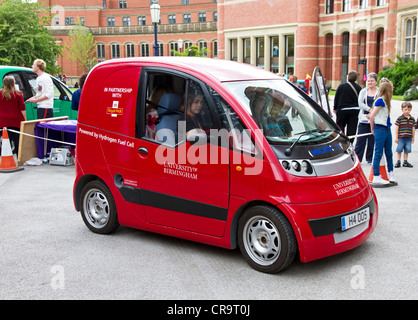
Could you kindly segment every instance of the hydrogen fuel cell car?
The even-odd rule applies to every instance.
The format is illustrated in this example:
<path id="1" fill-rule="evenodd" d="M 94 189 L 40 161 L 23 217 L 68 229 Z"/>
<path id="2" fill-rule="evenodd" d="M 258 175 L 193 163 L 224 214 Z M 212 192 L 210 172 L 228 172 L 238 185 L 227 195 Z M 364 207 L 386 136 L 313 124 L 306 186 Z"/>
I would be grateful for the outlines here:
<path id="1" fill-rule="evenodd" d="M 349 250 L 362 244 L 374 230 L 379 215 L 376 197 L 361 169 L 359 162 L 347 138 L 329 116 L 305 93 L 277 75 L 247 64 L 205 58 L 173 57 L 145 58 L 119 59 L 100 63 L 90 72 L 83 88 L 79 110 L 76 147 L 76 177 L 73 190 L 75 209 L 80 212 L 86 226 L 94 232 L 104 234 L 113 232 L 121 225 L 159 233 L 231 249 L 239 247 L 246 261 L 258 271 L 276 273 L 288 267 L 297 255 L 303 263 Z"/>

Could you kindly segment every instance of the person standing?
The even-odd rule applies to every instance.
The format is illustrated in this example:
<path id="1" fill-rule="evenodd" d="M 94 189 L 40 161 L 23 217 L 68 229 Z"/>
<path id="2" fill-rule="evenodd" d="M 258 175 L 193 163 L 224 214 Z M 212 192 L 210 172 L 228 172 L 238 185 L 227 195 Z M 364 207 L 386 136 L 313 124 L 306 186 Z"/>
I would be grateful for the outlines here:
<path id="1" fill-rule="evenodd" d="M 382 78 L 379 84 L 379 89 L 377 97 L 370 115 L 370 121 L 371 131 L 375 137 L 375 145 L 373 161 L 373 179 L 372 183 L 383 185 L 388 184 L 391 182 L 396 182 L 394 171 L 392 145 L 391 122 L 390 117 L 391 105 L 391 101 L 393 93 L 393 85 L 391 81 L 385 78 Z M 389 181 L 383 179 L 380 174 L 380 162 L 383 156 L 384 152 L 387 163 L 388 175 Z"/>
<path id="2" fill-rule="evenodd" d="M 0 128 L 6 127 L 15 131 L 20 131 L 20 125 L 21 121 L 25 121 L 26 117 L 26 109 L 25 104 L 23 99 L 23 95 L 20 91 L 16 89 L 15 84 L 15 80 L 13 76 L 6 76 L 3 80 L 2 88 L 0 91 Z M 13 142 L 14 146 L 14 153 L 18 155 L 19 144 L 20 134 L 15 132 L 8 131 L 9 139 Z"/>
<path id="3" fill-rule="evenodd" d="M 357 134 L 360 135 L 364 134 L 371 133 L 370 122 L 368 118 L 371 109 L 378 93 L 377 80 L 377 73 L 369 73 L 367 76 L 367 87 L 361 90 L 359 96 L 358 100 L 358 104 L 360 109 L 358 117 L 358 127 Z M 355 151 L 361 163 L 364 153 L 366 150 L 366 159 L 367 163 L 371 164 L 373 159 L 374 143 L 374 136 L 371 134 L 370 135 L 358 137 L 356 141 L 355 147 Z"/>
<path id="4" fill-rule="evenodd" d="M 402 166 L 411 168 L 414 166 L 408 162 L 408 156 L 411 151 L 411 147 L 414 142 L 415 138 L 415 127 L 416 123 L 415 118 L 411 116 L 412 104 L 408 101 L 404 101 L 401 106 L 402 111 L 402 115 L 398 117 L 395 123 L 395 143 L 398 144 L 396 149 L 397 155 L 397 161 L 394 167 L 398 169 L 401 165 L 401 161 L 402 151 L 404 154 L 404 161 Z"/>
<path id="5" fill-rule="evenodd" d="M 355 82 L 358 76 L 357 72 L 352 70 L 348 72 L 347 78 L 347 82 L 339 85 L 336 92 L 334 100 L 334 111 L 336 114 L 336 122 L 342 131 L 348 136 L 352 136 L 356 134 L 358 121 L 359 108 L 358 99 L 359 93 L 362 88 L 357 84 Z M 352 144 L 355 138 L 351 138 L 350 141 Z"/>
<path id="6" fill-rule="evenodd" d="M 81 92 L 84 85 L 85 79 L 86 81 L 87 74 L 83 74 L 79 79 L 79 88 L 75 91 L 73 92 L 72 99 L 71 109 L 74 110 L 78 110 L 81 96 Z"/>
<path id="7" fill-rule="evenodd" d="M 45 72 L 46 64 L 42 59 L 37 59 L 33 62 L 32 69 L 38 76 L 36 80 L 37 86 L 37 92 L 35 96 L 28 99 L 27 101 L 31 103 L 37 103 L 37 118 L 40 119 L 50 118 L 53 117 L 54 90 L 53 82 L 50 76 Z"/>

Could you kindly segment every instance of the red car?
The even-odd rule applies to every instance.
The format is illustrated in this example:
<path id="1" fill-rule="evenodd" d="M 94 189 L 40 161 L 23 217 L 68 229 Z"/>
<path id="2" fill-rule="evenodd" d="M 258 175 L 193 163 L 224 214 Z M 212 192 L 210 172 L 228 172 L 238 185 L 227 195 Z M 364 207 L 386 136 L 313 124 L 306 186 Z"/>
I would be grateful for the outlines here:
<path id="1" fill-rule="evenodd" d="M 277 75 L 247 64 L 204 58 L 169 57 L 112 60 L 98 64 L 89 74 L 82 91 L 78 117 L 76 152 L 76 178 L 74 186 L 74 203 L 88 228 L 97 233 L 111 233 L 120 225 L 141 229 L 231 249 L 238 247 L 249 264 L 258 271 L 276 273 L 289 266 L 297 254 L 303 263 L 352 249 L 363 243 L 374 230 L 378 217 L 377 199 L 361 169 L 359 162 L 347 138 L 327 114 L 305 93 Z"/>

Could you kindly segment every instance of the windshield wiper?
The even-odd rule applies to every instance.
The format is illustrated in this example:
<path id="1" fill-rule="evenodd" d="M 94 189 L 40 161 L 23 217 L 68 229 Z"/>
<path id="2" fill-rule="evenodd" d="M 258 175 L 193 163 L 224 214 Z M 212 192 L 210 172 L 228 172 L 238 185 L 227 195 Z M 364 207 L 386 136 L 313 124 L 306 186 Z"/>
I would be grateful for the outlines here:
<path id="1" fill-rule="evenodd" d="M 315 133 L 332 132 L 335 130 L 321 129 L 312 129 L 314 130 L 310 130 L 303 132 L 299 133 L 300 135 L 296 141 L 288 148 L 284 152 L 286 156 L 290 156 L 294 147 L 299 141 L 301 138 L 302 137 L 308 134 Z"/>
<path id="2" fill-rule="evenodd" d="M 337 133 L 341 136 L 348 141 L 350 141 L 350 140 L 347 135 L 344 134 L 343 131 L 336 129 L 334 129 L 333 132 Z"/>
<path id="3" fill-rule="evenodd" d="M 308 134 L 315 133 L 334 132 L 338 134 L 348 141 L 349 141 L 349 139 L 341 130 L 333 129 L 312 129 L 314 130 L 310 130 L 303 132 L 299 133 L 300 135 L 296 141 L 288 148 L 285 150 L 285 154 L 286 156 L 290 156 L 294 147 L 299 141 L 301 137 Z"/>

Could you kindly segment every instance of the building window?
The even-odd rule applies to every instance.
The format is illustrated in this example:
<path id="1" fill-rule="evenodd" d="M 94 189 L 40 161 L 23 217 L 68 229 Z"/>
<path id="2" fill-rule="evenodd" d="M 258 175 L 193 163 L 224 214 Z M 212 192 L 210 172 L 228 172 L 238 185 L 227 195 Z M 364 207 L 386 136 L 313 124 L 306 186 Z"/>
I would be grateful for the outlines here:
<path id="1" fill-rule="evenodd" d="M 168 15 L 168 24 L 176 24 L 176 15 Z"/>
<path id="2" fill-rule="evenodd" d="M 85 17 L 79 17 L 79 21 L 82 26 L 85 26 Z"/>
<path id="3" fill-rule="evenodd" d="M 342 34 L 342 47 L 341 72 L 341 82 L 344 83 L 347 81 L 346 78 L 348 74 L 349 53 L 349 47 L 350 43 L 349 41 L 350 35 L 347 31 Z"/>
<path id="4" fill-rule="evenodd" d="M 183 17 L 183 23 L 191 23 L 191 15 L 190 13 L 188 14 L 184 14 Z"/>
<path id="5" fill-rule="evenodd" d="M 206 13 L 199 13 L 198 16 L 198 22 L 206 22 Z"/>
<path id="6" fill-rule="evenodd" d="M 130 26 L 131 24 L 131 18 L 129 17 L 123 17 L 122 20 L 123 22 L 123 26 Z"/>
<path id="7" fill-rule="evenodd" d="M 106 0 L 104 0 L 102 1 L 103 7 L 104 10 L 105 8 L 106 10 L 107 6 Z"/>
<path id="8" fill-rule="evenodd" d="M 259 37 L 261 38 L 256 38 L 257 50 L 257 57 L 264 57 L 264 37 Z"/>
<path id="9" fill-rule="evenodd" d="M 386 4 L 386 0 L 377 0 L 377 6 L 382 6 Z"/>
<path id="10" fill-rule="evenodd" d="M 272 71 L 274 73 L 278 73 L 279 71 L 279 37 L 277 36 L 272 36 L 270 39 L 270 71 Z"/>
<path id="11" fill-rule="evenodd" d="M 135 53 L 134 51 L 135 45 L 131 43 L 126 45 L 126 57 L 135 57 Z"/>
<path id="12" fill-rule="evenodd" d="M 326 0 L 326 14 L 330 14 L 334 13 L 334 0 Z"/>
<path id="13" fill-rule="evenodd" d="M 105 59 L 105 45 L 103 44 L 98 44 L 97 47 L 97 59 L 100 60 Z"/>
<path id="14" fill-rule="evenodd" d="M 119 44 L 113 44 L 112 43 L 111 48 L 112 59 L 115 58 L 120 58 L 120 48 Z"/>
<path id="15" fill-rule="evenodd" d="M 178 51 L 178 43 L 176 42 L 171 42 L 170 45 L 170 56 L 175 56 L 175 53 L 172 51 Z"/>
<path id="16" fill-rule="evenodd" d="M 237 61 L 237 39 L 231 39 L 230 42 L 230 60 Z"/>
<path id="17" fill-rule="evenodd" d="M 184 52 L 188 50 L 192 45 L 192 42 L 188 41 L 184 41 L 183 45 L 184 49 Z"/>
<path id="18" fill-rule="evenodd" d="M 144 16 L 138 16 L 138 25 L 146 25 L 146 17 Z"/>
<path id="19" fill-rule="evenodd" d="M 218 21 L 218 15 L 216 10 L 214 13 L 213 11 L 213 21 Z"/>
<path id="20" fill-rule="evenodd" d="M 189 5 L 189 2 L 191 1 L 187 0 L 182 0 L 182 5 Z"/>
<path id="21" fill-rule="evenodd" d="M 278 36 L 275 36 L 271 37 L 271 42 L 270 46 L 271 50 L 271 57 L 278 57 L 279 55 L 279 38 Z"/>
<path id="22" fill-rule="evenodd" d="M 107 26 L 110 27 L 114 27 L 115 25 L 115 17 L 108 17 L 107 20 Z"/>
<path id="23" fill-rule="evenodd" d="M 343 0 L 342 9 L 343 12 L 347 12 L 351 10 L 351 0 Z"/>
<path id="24" fill-rule="evenodd" d="M 258 37 L 260 38 L 256 38 L 256 65 L 259 67 L 264 68 L 264 47 L 265 49 L 264 42 L 264 37 Z"/>
<path id="25" fill-rule="evenodd" d="M 119 1 L 119 7 L 120 9 L 127 8 L 127 1 Z"/>
<path id="26" fill-rule="evenodd" d="M 359 4 L 360 8 L 360 9 L 364 9 L 368 7 L 368 0 L 359 0 L 360 6 Z"/>
<path id="27" fill-rule="evenodd" d="M 144 57 L 148 57 L 149 55 L 149 44 L 141 44 L 141 56 Z"/>
<path id="28" fill-rule="evenodd" d="M 405 21 L 405 57 L 406 57 L 415 61 L 416 60 L 417 34 L 417 17 L 413 17 L 415 18 L 410 18 Z"/>
<path id="29" fill-rule="evenodd" d="M 54 19 L 54 25 L 59 25 L 59 19 L 60 18 L 56 17 Z"/>
<path id="30" fill-rule="evenodd" d="M 294 57 L 295 41 L 294 35 L 287 35 L 289 36 L 285 36 L 285 67 L 286 69 L 285 71 L 288 75 L 289 73 L 294 74 Z"/>
<path id="31" fill-rule="evenodd" d="M 247 38 L 245 39 L 243 39 L 243 62 L 246 63 L 250 63 L 251 53 L 251 39 Z"/>
<path id="32" fill-rule="evenodd" d="M 65 25 L 73 25 L 75 24 L 75 20 L 74 17 L 65 17 Z"/>
<path id="33" fill-rule="evenodd" d="M 218 55 L 218 50 L 217 41 L 214 41 L 212 45 L 213 49 L 213 57 L 217 57 Z"/>
<path id="34" fill-rule="evenodd" d="M 203 49 L 207 49 L 207 42 L 203 41 L 202 41 L 198 43 L 199 47 L 199 50 L 202 51 Z M 205 54 L 206 57 L 207 53 L 207 51 Z"/>

